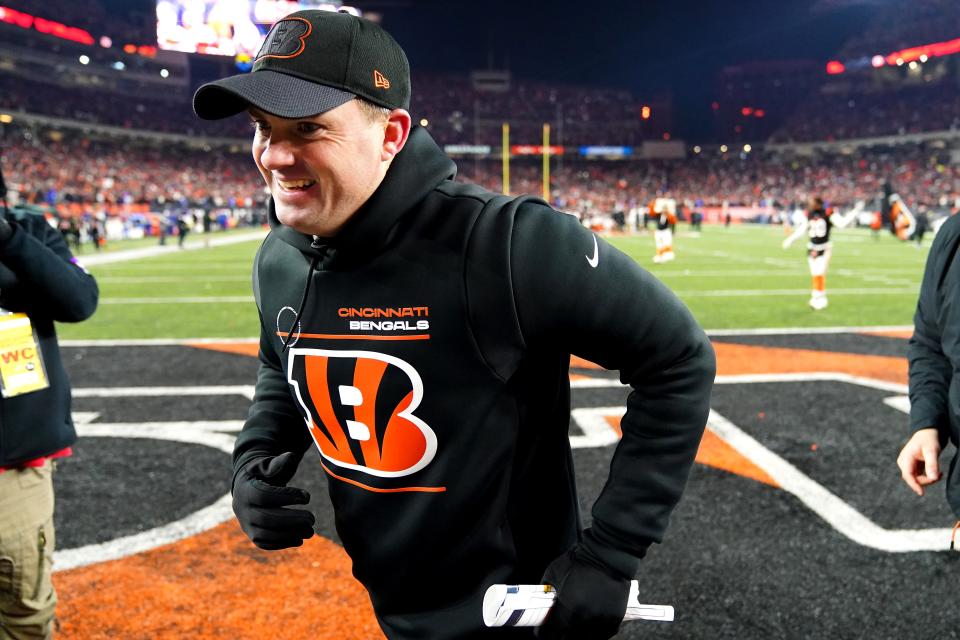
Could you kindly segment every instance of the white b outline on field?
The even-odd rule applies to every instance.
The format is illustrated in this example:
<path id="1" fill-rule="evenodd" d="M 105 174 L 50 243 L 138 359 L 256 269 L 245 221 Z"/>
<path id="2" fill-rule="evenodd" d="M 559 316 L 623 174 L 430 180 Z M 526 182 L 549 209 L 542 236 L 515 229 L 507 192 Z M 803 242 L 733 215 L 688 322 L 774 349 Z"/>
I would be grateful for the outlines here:
<path id="1" fill-rule="evenodd" d="M 950 529 L 888 530 L 878 525 L 718 413 L 711 410 L 707 427 L 761 469 L 836 530 L 858 544 L 888 552 L 945 551 L 950 534 Z M 213 503 L 179 520 L 142 532 L 95 544 L 56 551 L 54 571 L 62 571 L 133 555 L 204 532 L 233 517 L 230 494 L 226 493 Z M 79 437 L 143 438 L 204 445 L 231 455 L 236 433 L 243 426 L 243 420 L 124 423 L 96 423 L 97 412 L 74 412 Z M 743 384 L 781 382 L 837 381 L 891 392 L 899 395 L 884 400 L 885 404 L 902 411 L 909 411 L 905 385 L 836 373 L 805 373 L 717 376 L 715 384 Z M 221 386 L 75 388 L 72 395 L 79 398 L 205 395 L 212 396 L 240 395 L 252 400 L 254 387 L 246 385 L 225 385 Z M 618 436 L 605 419 L 609 416 L 622 417 L 624 406 L 575 408 L 570 415 L 582 434 L 570 434 L 572 448 L 602 447 L 616 444 Z M 590 378 L 571 381 L 571 389 L 623 387 L 617 379 Z"/>
<path id="2" fill-rule="evenodd" d="M 840 533 L 860 545 L 888 552 L 947 551 L 951 532 L 950 528 L 906 529 L 891 530 L 883 528 L 780 456 L 767 448 L 721 414 L 711 410 L 707 427 L 779 484 L 782 489 L 794 495 L 808 508 Z M 883 400 L 885 405 L 909 413 L 908 389 L 905 385 L 840 373 L 815 372 L 807 373 L 732 375 L 716 377 L 715 384 L 740 384 L 827 381 L 847 383 L 899 394 Z M 623 417 L 624 406 L 574 409 L 571 414 L 584 434 L 570 437 L 574 446 L 606 446 L 614 443 L 619 439 L 603 418 L 610 416 Z M 593 379 L 572 381 L 571 388 L 623 387 L 616 379 Z"/>

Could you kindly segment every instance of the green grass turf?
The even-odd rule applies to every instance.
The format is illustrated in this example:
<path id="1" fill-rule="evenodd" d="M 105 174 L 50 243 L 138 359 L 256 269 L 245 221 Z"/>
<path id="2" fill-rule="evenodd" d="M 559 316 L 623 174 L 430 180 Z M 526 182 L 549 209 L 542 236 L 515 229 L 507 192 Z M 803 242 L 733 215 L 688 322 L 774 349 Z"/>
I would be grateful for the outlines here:
<path id="1" fill-rule="evenodd" d="M 677 260 L 663 265 L 653 264 L 654 244 L 652 233 L 610 237 L 609 241 L 659 277 L 679 295 L 706 329 L 739 329 L 781 327 L 911 325 L 929 242 L 919 251 L 913 244 L 900 242 L 884 231 L 876 240 L 866 229 L 835 231 L 833 255 L 827 279 L 829 308 L 814 312 L 807 305 L 811 281 L 805 257 L 805 241 L 799 240 L 787 251 L 780 247 L 785 232 L 779 227 L 737 225 L 727 228 L 707 225 L 699 236 L 693 236 L 681 225 L 674 242 Z M 250 285 L 250 269 L 259 240 L 226 246 L 171 253 L 157 257 L 93 266 L 101 291 L 101 303 L 94 317 L 80 324 L 62 324 L 57 328 L 62 339 L 148 339 L 152 338 L 255 337 L 259 330 Z M 198 303 L 163 299 L 188 298 Z"/>

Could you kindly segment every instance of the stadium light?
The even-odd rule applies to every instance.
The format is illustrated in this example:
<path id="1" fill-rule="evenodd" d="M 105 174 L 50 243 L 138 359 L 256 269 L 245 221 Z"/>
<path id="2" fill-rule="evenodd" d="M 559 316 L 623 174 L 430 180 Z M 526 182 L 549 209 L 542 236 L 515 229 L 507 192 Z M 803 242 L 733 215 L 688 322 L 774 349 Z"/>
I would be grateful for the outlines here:
<path id="1" fill-rule="evenodd" d="M 125 69 L 125 64 L 121 61 L 117 61 L 113 63 L 112 68 L 117 69 L 115 70 L 121 71 Z"/>
<path id="2" fill-rule="evenodd" d="M 420 126 L 425 127 L 427 127 L 429 123 L 428 119 L 426 118 L 422 118 L 419 122 Z"/>
<path id="3" fill-rule="evenodd" d="M 929 59 L 927 55 L 926 54 L 923 54 L 919 57 L 919 61 L 922 63 L 926 63 L 928 60 Z"/>
<path id="4" fill-rule="evenodd" d="M 4 114 L 0 114 L 0 123 L 7 124 L 11 123 L 13 121 L 13 117 L 9 114 L 3 113 Z"/>
<path id="5" fill-rule="evenodd" d="M 905 63 L 904 62 L 903 58 L 897 58 L 896 61 L 897 66 L 901 66 Z"/>
<path id="6" fill-rule="evenodd" d="M 827 74 L 836 75 L 844 73 L 845 69 L 845 65 L 839 61 L 833 60 L 828 62 L 826 66 L 826 70 Z"/>
<path id="7" fill-rule="evenodd" d="M 645 105 L 641 107 L 641 117 L 644 121 L 650 119 L 651 115 L 651 109 L 649 106 Z"/>
<path id="8" fill-rule="evenodd" d="M 164 68 L 160 70 L 160 77 L 165 78 L 169 77 L 169 71 Z"/>
<path id="9" fill-rule="evenodd" d="M 752 150 L 752 146 L 749 144 L 745 144 L 743 147 L 743 151 L 746 153 L 750 153 Z"/>
<path id="10" fill-rule="evenodd" d="M 728 149 L 727 145 L 723 144 L 725 145 L 721 145 L 720 148 L 721 153 L 727 153 Z"/>
<path id="11" fill-rule="evenodd" d="M 82 65 L 86 65 L 89 64 L 90 60 L 89 56 L 88 56 L 84 54 L 79 56 L 79 61 Z"/>
<path id="12" fill-rule="evenodd" d="M 885 65 L 885 58 L 879 54 L 872 57 L 871 61 L 871 65 L 875 68 L 879 68 Z"/>
<path id="13" fill-rule="evenodd" d="M 696 146 L 694 146 L 693 149 L 694 153 L 697 154 L 701 153 L 702 148 L 698 145 Z"/>

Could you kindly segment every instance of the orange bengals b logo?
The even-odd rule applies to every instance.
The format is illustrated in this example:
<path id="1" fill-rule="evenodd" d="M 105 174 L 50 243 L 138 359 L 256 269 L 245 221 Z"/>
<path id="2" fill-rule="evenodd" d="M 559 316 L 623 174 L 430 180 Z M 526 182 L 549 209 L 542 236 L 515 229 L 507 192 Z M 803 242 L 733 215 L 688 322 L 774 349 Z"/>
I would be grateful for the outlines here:
<path id="1" fill-rule="evenodd" d="M 417 371 L 408 363 L 396 357 L 374 352 L 294 348 L 289 351 L 288 380 L 306 416 L 310 432 L 324 458 L 336 465 L 381 477 L 400 477 L 415 473 L 430 463 L 437 451 L 437 439 L 432 429 L 413 413 L 423 398 L 422 381 Z"/>

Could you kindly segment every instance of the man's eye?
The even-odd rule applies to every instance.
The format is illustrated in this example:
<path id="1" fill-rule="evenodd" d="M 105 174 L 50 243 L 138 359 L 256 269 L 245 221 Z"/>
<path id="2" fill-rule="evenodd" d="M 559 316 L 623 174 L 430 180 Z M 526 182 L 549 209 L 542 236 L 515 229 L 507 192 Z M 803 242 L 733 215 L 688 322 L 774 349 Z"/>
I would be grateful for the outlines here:
<path id="1" fill-rule="evenodd" d="M 322 126 L 318 124 L 310 122 L 300 122 L 297 126 L 300 133 L 308 134 L 317 132 L 322 129 Z"/>
<path id="2" fill-rule="evenodd" d="M 253 127 L 256 132 L 259 133 L 265 132 L 269 130 L 269 125 L 265 121 L 257 120 L 250 122 L 250 126 Z"/>

